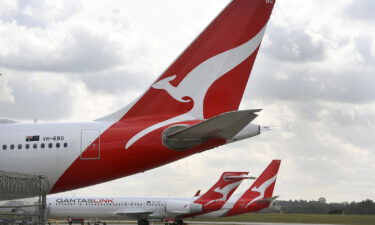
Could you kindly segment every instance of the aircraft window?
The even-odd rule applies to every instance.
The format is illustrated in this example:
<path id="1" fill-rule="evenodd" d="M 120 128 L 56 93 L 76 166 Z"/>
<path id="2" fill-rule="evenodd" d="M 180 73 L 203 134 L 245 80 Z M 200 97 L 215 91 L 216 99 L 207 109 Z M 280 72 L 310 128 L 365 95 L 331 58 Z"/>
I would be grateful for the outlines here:
<path id="1" fill-rule="evenodd" d="M 27 143 L 25 146 L 26 149 L 29 149 L 30 147 L 29 143 L 28 145 Z"/>
<path id="2" fill-rule="evenodd" d="M 60 148 L 60 143 L 56 143 L 56 148 Z"/>
<path id="3" fill-rule="evenodd" d="M 3 147 L 3 150 L 5 150 L 7 149 L 7 145 L 3 145 L 2 149 Z"/>
<path id="4" fill-rule="evenodd" d="M 49 143 L 48 146 L 50 148 L 52 148 L 53 144 L 52 146 L 52 143 Z"/>
<path id="5" fill-rule="evenodd" d="M 10 147 L 11 150 L 15 149 L 14 148 L 14 144 L 11 144 Z"/>
<path id="6" fill-rule="evenodd" d="M 65 149 L 66 148 L 68 147 L 68 143 L 64 143 L 63 145 Z"/>
<path id="7" fill-rule="evenodd" d="M 22 144 L 19 144 L 18 147 L 18 149 L 22 149 Z"/>
<path id="8" fill-rule="evenodd" d="M 40 146 L 43 150 L 45 147 L 45 143 L 41 143 L 41 146 Z"/>
<path id="9" fill-rule="evenodd" d="M 34 150 L 35 149 L 37 148 L 37 144 L 35 142 L 33 145 Z"/>

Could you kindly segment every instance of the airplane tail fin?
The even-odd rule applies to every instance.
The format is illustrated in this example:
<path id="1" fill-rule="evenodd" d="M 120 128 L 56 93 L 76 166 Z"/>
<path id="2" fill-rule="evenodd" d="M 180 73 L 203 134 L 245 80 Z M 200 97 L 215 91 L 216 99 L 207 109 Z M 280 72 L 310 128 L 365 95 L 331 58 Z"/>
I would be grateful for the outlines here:
<path id="1" fill-rule="evenodd" d="M 233 0 L 211 23 L 150 87 L 145 93 L 128 107 L 108 116 L 98 119 L 99 121 L 112 120 L 123 120 L 142 117 L 147 118 L 151 115 L 162 120 L 179 115 L 186 114 L 196 119 L 207 119 L 221 114 L 225 112 L 237 110 L 241 100 L 255 60 L 269 18 L 274 5 L 274 0 Z"/>
<path id="2" fill-rule="evenodd" d="M 248 172 L 224 172 L 221 176 L 219 180 L 205 193 L 199 197 L 194 201 L 195 203 L 202 204 L 205 211 L 212 211 L 220 209 L 235 191 L 244 179 L 248 179 L 252 178 L 247 176 Z"/>
<path id="3" fill-rule="evenodd" d="M 263 172 L 255 181 L 243 194 L 234 204 L 233 208 L 227 213 L 227 216 L 237 215 L 242 213 L 258 211 L 262 209 L 270 206 L 274 202 L 277 197 L 273 197 L 273 192 L 277 177 L 277 174 L 280 166 L 281 160 L 273 160 Z"/>

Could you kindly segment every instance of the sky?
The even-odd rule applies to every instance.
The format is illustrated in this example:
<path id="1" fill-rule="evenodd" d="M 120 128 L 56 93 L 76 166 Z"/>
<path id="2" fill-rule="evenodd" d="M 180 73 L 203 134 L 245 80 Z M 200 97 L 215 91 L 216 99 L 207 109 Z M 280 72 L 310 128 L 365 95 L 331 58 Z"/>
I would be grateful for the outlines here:
<path id="1" fill-rule="evenodd" d="M 103 184 L 59 194 L 66 196 L 192 196 L 198 189 L 207 190 L 224 171 L 249 171 L 253 175 L 259 175 L 272 159 L 281 159 L 282 162 L 274 194 L 285 200 L 294 199 L 316 200 L 324 196 L 328 202 L 358 201 L 366 199 L 375 199 L 375 155 L 374 151 L 375 117 L 375 16 L 373 12 L 375 1 L 369 0 L 278 0 L 276 4 L 241 104 L 240 109 L 263 109 L 254 122 L 263 125 L 274 126 L 271 131 L 255 137 L 198 154 L 156 169 Z M 90 121 L 115 111 L 121 108 L 143 93 L 171 63 L 229 2 L 228 0 L 163 0 L 125 1 L 75 0 L 48 1 L 32 0 L 0 0 L 0 102 L 0 118 L 9 118 L 21 121 Z M 243 191 L 251 185 L 249 181 L 243 183 L 238 191 Z"/>

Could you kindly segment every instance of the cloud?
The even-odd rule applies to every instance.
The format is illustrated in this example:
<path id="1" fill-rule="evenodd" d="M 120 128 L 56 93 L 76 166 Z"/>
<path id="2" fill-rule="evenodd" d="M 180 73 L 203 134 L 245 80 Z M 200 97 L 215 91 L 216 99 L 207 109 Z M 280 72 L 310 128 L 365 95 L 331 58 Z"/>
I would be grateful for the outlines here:
<path id="1" fill-rule="evenodd" d="M 130 71 L 124 68 L 116 68 L 116 69 L 97 72 L 77 74 L 70 74 L 69 76 L 73 79 L 75 79 L 83 82 L 90 91 L 95 92 L 103 92 L 109 94 L 119 94 L 123 95 L 130 91 L 136 91 L 145 90 L 152 84 L 153 80 L 148 71 L 142 71 L 142 68 L 136 72 Z"/>
<path id="2" fill-rule="evenodd" d="M 262 98 L 266 98 L 273 101 L 283 100 L 284 101 L 298 101 L 302 103 L 308 101 L 319 101 L 342 102 L 356 104 L 360 104 L 371 103 L 375 101 L 375 96 L 371 94 L 375 88 L 375 77 L 373 76 L 374 70 L 364 68 L 361 66 L 356 66 L 354 63 L 343 71 L 330 71 L 326 69 L 322 69 L 318 67 L 306 65 L 302 68 L 297 68 L 291 69 L 284 66 L 276 63 L 271 67 L 265 68 L 257 78 L 257 84 L 252 85 L 254 89 L 250 90 L 253 95 Z"/>
<path id="3" fill-rule="evenodd" d="M 292 29 L 284 27 L 279 26 L 275 26 L 271 24 L 267 29 L 267 34 L 270 43 L 262 50 L 269 56 L 275 58 L 278 60 L 287 61 L 297 63 L 313 61 L 319 61 L 323 59 L 325 54 L 324 52 L 325 48 L 323 41 L 314 41 L 311 36 L 302 29 Z"/>
<path id="4" fill-rule="evenodd" d="M 373 12 L 373 10 L 375 7 L 375 2 L 373 1 L 355 0 L 350 4 L 348 5 L 346 9 L 346 13 L 353 18 L 370 22 L 374 22 L 375 20 L 375 16 Z"/>
<path id="5" fill-rule="evenodd" d="M 21 75 L 20 74 L 15 78 L 10 78 L 7 84 L 8 93 L 11 94 L 11 101 L 0 101 L 1 117 L 23 120 L 43 119 L 44 120 L 59 119 L 70 116 L 72 110 L 72 101 L 73 97 L 70 92 L 71 87 L 69 86 L 69 82 L 63 77 L 48 74 L 40 75 L 33 74 Z M 32 79 L 22 79 L 28 76 L 32 76 Z M 48 76 L 48 79 L 43 79 L 44 76 Z"/>
<path id="6" fill-rule="evenodd" d="M 0 46 L 0 66 L 10 69 L 29 71 L 69 72 L 99 71 L 114 66 L 122 61 L 121 57 L 118 54 L 118 49 L 115 43 L 107 40 L 105 36 L 94 33 L 82 27 L 65 27 L 60 30 L 53 28 L 50 30 L 30 29 L 13 24 L 2 24 L 2 28 L 0 28 L 0 40 L 4 44 Z"/>
<path id="7" fill-rule="evenodd" d="M 63 21 L 77 13 L 81 7 L 81 2 L 77 1 L 68 0 L 64 0 L 57 2 L 50 1 L 30 0 L 13 0 L 15 1 L 4 0 L 1 4 L 2 8 L 0 18 L 2 21 L 11 23 L 13 22 L 21 26 L 32 27 L 45 28 L 51 24 L 57 22 Z"/>
<path id="8" fill-rule="evenodd" d="M 330 201 L 348 201 L 374 197 L 374 166 L 375 156 L 372 150 L 375 144 L 371 136 L 375 131 L 375 94 L 373 38 L 375 34 L 367 27 L 373 24 L 373 14 L 362 7 L 372 9 L 370 1 L 319 1 L 303 2 L 296 0 L 287 0 L 277 2 L 240 108 L 264 108 L 254 122 L 264 125 L 275 125 L 272 131 L 253 138 L 208 151 L 150 171 L 103 184 L 66 193 L 80 195 L 132 195 L 143 196 L 162 195 L 192 196 L 197 189 L 207 190 L 224 170 L 250 171 L 256 177 L 272 159 L 283 159 L 275 191 L 283 199 L 316 199 L 323 196 Z M 229 1 L 197 1 L 191 2 L 162 0 L 157 2 L 109 1 L 68 1 L 2 1 L 0 9 L 0 69 L 4 76 L 0 78 L 0 116 L 24 120 L 71 120 L 75 121 L 92 120 L 121 108 L 144 91 L 168 65 Z M 354 14 L 356 7 L 362 8 L 361 15 Z M 249 187 L 248 182 L 239 191 Z"/>
<path id="9" fill-rule="evenodd" d="M 1 75 L 0 78 L 0 104 L 3 103 L 14 103 L 15 100 L 13 94 L 13 89 L 11 88 L 6 80 L 2 79 Z"/>
<path id="10" fill-rule="evenodd" d="M 363 35 L 358 37 L 354 40 L 355 44 L 355 45 L 361 57 L 361 60 L 365 63 L 371 68 L 371 67 L 375 62 L 375 56 L 373 44 L 373 40 L 371 36 L 369 35 Z"/>

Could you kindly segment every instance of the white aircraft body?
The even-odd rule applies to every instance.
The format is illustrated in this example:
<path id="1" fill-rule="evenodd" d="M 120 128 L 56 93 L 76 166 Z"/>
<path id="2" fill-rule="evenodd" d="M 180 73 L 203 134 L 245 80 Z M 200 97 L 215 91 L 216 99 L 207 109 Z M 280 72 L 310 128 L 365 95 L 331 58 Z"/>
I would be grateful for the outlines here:
<path id="1" fill-rule="evenodd" d="M 191 217 L 203 217 L 207 218 L 217 217 L 232 216 L 250 212 L 254 212 L 270 206 L 276 198 L 272 196 L 277 174 L 280 164 L 280 160 L 273 160 L 261 175 L 256 180 L 247 191 L 242 194 L 236 196 L 232 195 L 241 183 L 243 179 L 248 179 L 247 172 L 224 172 L 217 183 L 203 195 L 189 198 L 167 197 L 66 197 L 48 197 L 47 201 L 49 218 L 58 219 L 74 218 L 75 219 L 90 219 L 103 221 L 105 219 L 133 219 L 138 220 L 138 225 L 148 225 L 150 220 L 155 221 L 165 221 L 172 220 L 179 225 L 183 224 L 183 219 Z"/>
<path id="2" fill-rule="evenodd" d="M 4 177 L 29 175 L 45 177 L 49 185 L 46 192 L 51 194 L 97 184 L 141 172 L 232 142 L 255 136 L 261 133 L 261 126 L 251 123 L 257 116 L 258 109 L 238 111 L 239 106 L 274 5 L 274 1 L 266 0 L 233 0 L 151 86 L 145 93 L 128 106 L 112 114 L 87 123 L 22 123 L 7 119 L 0 119 L 0 176 L 0 191 L 0 200 L 34 196 L 39 193 L 27 193 L 20 191 L 22 187 L 16 188 Z"/>

